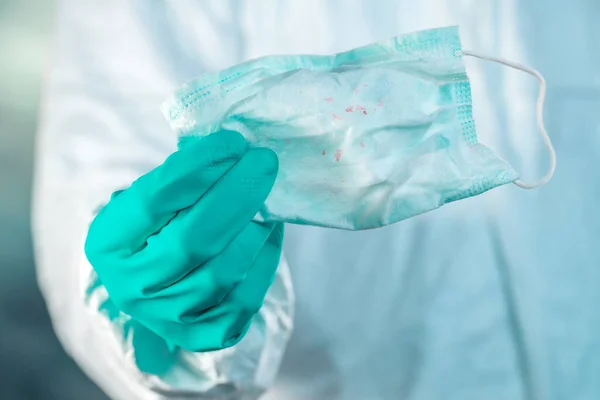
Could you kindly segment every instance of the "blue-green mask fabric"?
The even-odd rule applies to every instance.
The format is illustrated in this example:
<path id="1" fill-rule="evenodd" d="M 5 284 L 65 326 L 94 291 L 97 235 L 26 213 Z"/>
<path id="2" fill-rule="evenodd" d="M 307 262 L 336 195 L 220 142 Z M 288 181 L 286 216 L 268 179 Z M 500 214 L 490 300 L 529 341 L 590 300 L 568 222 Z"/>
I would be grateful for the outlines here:
<path id="1" fill-rule="evenodd" d="M 446 203 L 477 195 L 501 185 L 515 181 L 519 177 L 511 166 L 478 141 L 473 117 L 470 85 L 463 61 L 458 27 L 444 27 L 405 35 L 331 56 L 271 56 L 252 60 L 216 73 L 209 73 L 182 87 L 162 107 L 182 146 L 196 137 L 219 133 L 225 130 L 238 131 L 255 147 L 269 147 L 279 156 L 279 174 L 272 191 L 255 219 L 354 230 L 377 228 L 435 209 Z"/>

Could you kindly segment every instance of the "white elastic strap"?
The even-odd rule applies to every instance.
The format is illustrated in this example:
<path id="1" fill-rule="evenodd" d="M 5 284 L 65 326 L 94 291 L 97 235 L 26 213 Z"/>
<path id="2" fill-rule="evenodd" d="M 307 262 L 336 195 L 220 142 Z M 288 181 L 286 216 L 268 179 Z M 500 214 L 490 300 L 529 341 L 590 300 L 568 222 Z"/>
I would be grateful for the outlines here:
<path id="1" fill-rule="evenodd" d="M 550 161 L 549 169 L 545 176 L 536 182 L 530 183 L 526 183 L 520 180 L 516 180 L 514 184 L 523 189 L 531 189 L 540 187 L 549 182 L 555 172 L 556 164 L 556 153 L 544 125 L 543 116 L 543 109 L 546 92 L 546 82 L 542 75 L 536 70 L 517 63 L 515 63 L 499 58 L 489 56 L 485 56 L 468 50 L 462 50 L 461 53 L 464 56 L 469 56 L 484 60 L 501 64 L 524 72 L 536 77 L 540 83 L 540 87 L 537 102 L 537 122 L 538 128 L 548 152 Z"/>

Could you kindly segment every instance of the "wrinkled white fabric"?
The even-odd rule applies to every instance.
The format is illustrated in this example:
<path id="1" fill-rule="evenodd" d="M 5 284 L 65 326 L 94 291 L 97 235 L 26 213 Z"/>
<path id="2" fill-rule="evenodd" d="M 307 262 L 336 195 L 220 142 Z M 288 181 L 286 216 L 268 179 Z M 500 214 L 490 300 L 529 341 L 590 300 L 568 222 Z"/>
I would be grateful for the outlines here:
<path id="1" fill-rule="evenodd" d="M 263 386 L 271 386 L 264 400 L 529 399 L 588 399 L 600 397 L 600 342 L 597 337 L 600 321 L 596 307 L 600 302 L 600 213 L 594 203 L 600 191 L 594 172 L 600 167 L 600 68 L 600 50 L 596 22 L 600 16 L 600 5 L 594 0 L 501 0 L 462 1 L 334 0 L 260 1 L 228 0 L 155 2 L 63 0 L 60 5 L 55 51 L 46 86 L 37 150 L 34 202 L 34 231 L 39 281 L 61 343 L 87 373 L 113 399 L 178 398 L 183 387 L 191 399 L 254 399 Z M 89 221 L 108 196 L 158 164 L 176 148 L 176 138 L 158 109 L 162 101 L 178 86 L 206 71 L 215 71 L 255 57 L 285 53 L 331 54 L 403 33 L 445 25 L 460 25 L 463 47 L 521 62 L 541 70 L 548 83 L 546 125 L 561 161 L 552 182 L 537 191 L 523 191 L 510 185 L 376 231 L 346 232 L 288 225 L 284 251 L 296 295 L 293 334 L 286 347 L 288 328 L 272 326 L 272 336 L 252 342 L 252 334 L 239 345 L 244 351 L 226 353 L 228 368 L 212 375 L 191 366 L 195 361 L 175 367 L 192 373 L 185 379 L 159 382 L 136 371 L 127 347 L 120 342 L 118 328 L 84 301 L 90 269 L 81 250 Z M 535 131 L 536 83 L 523 74 L 472 60 L 466 61 L 472 85 L 475 118 L 481 140 L 511 162 L 526 181 L 543 175 L 548 165 L 545 150 Z M 291 315 L 293 298 L 286 268 L 281 266 L 279 280 L 269 293 Z M 188 356 L 217 367 L 224 359 L 218 353 Z M 216 394 L 214 383 L 231 394 Z"/>

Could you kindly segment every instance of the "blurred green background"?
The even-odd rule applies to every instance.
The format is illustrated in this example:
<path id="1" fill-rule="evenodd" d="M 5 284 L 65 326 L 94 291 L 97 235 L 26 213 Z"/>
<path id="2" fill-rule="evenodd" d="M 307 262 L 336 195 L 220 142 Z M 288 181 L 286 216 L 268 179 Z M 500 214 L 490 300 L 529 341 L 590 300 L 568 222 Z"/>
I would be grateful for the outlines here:
<path id="1" fill-rule="evenodd" d="M 29 216 L 33 152 L 42 79 L 47 64 L 52 37 L 55 2 L 50 0 L 0 0 L 0 226 L 0 400 L 54 399 L 67 400 L 84 398 L 91 400 L 106 398 L 64 353 L 53 332 L 42 297 L 36 284 L 30 234 Z"/>

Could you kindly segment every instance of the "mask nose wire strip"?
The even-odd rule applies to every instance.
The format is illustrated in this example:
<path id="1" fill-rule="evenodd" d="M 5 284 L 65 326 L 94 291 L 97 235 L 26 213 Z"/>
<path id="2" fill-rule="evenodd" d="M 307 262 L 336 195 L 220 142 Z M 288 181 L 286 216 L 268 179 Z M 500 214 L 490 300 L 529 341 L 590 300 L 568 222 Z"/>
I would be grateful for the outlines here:
<path id="1" fill-rule="evenodd" d="M 541 187 L 550 181 L 556 169 L 556 153 L 549 136 L 544 125 L 543 116 L 543 111 L 546 92 L 546 83 L 544 77 L 537 71 L 521 64 L 508 61 L 504 59 L 484 55 L 468 50 L 463 50 L 459 53 L 464 56 L 468 56 L 491 62 L 498 63 L 529 74 L 535 77 L 540 83 L 539 93 L 537 101 L 537 124 L 539 132 L 543 140 L 549 156 L 549 167 L 546 175 L 536 182 L 527 183 L 517 179 L 514 184 L 523 189 L 531 189 Z"/>

